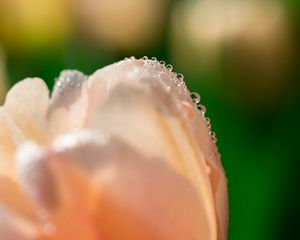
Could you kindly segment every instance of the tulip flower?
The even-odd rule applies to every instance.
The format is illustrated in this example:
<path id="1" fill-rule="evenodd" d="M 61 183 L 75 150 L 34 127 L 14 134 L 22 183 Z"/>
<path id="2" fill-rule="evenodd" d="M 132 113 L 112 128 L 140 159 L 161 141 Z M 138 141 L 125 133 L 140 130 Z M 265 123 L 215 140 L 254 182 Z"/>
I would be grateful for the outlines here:
<path id="1" fill-rule="evenodd" d="M 204 106 L 196 107 L 200 100 L 198 94 L 190 94 L 183 81 L 183 76 L 173 72 L 155 59 L 140 59 L 130 58 L 100 69 L 88 77 L 76 70 L 63 70 L 56 83 L 50 99 L 48 88 L 40 78 L 28 78 L 16 84 L 8 93 L 4 104 L 0 109 L 0 239 L 11 240 L 99 240 L 181 240 L 185 239 L 210 240 L 226 240 L 228 218 L 226 180 L 215 143 L 214 135 L 210 131 L 210 124 L 204 114 Z"/>

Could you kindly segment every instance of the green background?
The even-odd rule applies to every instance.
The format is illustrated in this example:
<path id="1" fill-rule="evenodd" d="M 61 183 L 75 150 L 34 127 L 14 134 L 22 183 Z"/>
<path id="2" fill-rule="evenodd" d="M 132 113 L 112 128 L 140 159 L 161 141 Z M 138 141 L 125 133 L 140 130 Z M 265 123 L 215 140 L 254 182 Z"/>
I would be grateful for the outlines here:
<path id="1" fill-rule="evenodd" d="M 288 83 L 273 95 L 266 94 L 265 98 L 260 88 L 254 84 L 255 80 L 250 73 L 255 72 L 257 65 L 249 66 L 253 61 L 247 61 L 247 47 L 237 48 L 236 42 L 223 44 L 219 50 L 220 54 L 217 61 L 209 67 L 202 66 L 200 59 L 205 62 L 205 55 L 197 58 L 176 54 L 173 45 L 174 39 L 171 28 L 172 11 L 176 5 L 185 1 L 167 1 L 165 16 L 160 24 L 163 30 L 157 34 L 154 41 L 137 48 L 118 48 L 113 46 L 107 47 L 100 40 L 96 41 L 82 35 L 75 30 L 58 43 L 49 41 L 40 45 L 31 44 L 21 47 L 12 44 L 5 37 L 0 23 L 0 47 L 3 53 L 5 65 L 5 77 L 7 86 L 11 86 L 16 82 L 26 77 L 38 76 L 44 79 L 51 89 L 55 79 L 63 69 L 77 69 L 89 75 L 99 68 L 128 56 L 141 57 L 145 55 L 163 60 L 174 65 L 175 70 L 184 74 L 189 89 L 201 93 L 202 102 L 207 108 L 207 114 L 212 120 L 212 127 L 217 134 L 218 140 L 217 144 L 222 156 L 222 160 L 228 179 L 230 219 L 229 230 L 229 240 L 300 239 L 299 229 L 300 201 L 299 187 L 300 183 L 300 159 L 299 155 L 300 117 L 299 69 L 300 59 L 299 41 L 300 35 L 300 2 L 296 0 L 281 1 L 281 5 L 286 13 L 294 45 L 289 47 L 293 55 L 292 60 L 285 64 L 290 67 L 279 80 Z M 272 93 L 272 78 L 265 89 Z M 259 100 L 253 100 L 257 93 L 263 95 Z M 240 67 L 240 61 L 245 59 L 244 66 Z M 194 63 L 199 60 L 199 67 Z M 0 7 L 4 1 L 0 0 Z M 189 49 L 188 45 L 182 47 Z"/>

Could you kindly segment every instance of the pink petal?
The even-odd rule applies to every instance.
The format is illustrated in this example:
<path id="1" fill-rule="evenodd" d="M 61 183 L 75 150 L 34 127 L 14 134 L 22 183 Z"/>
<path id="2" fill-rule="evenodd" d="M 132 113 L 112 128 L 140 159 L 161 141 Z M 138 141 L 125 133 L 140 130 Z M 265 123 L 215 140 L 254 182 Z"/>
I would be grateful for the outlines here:
<path id="1" fill-rule="evenodd" d="M 226 178 L 220 162 L 220 156 L 210 135 L 206 120 L 201 112 L 196 109 L 193 103 L 189 92 L 181 81 L 181 75 L 177 76 L 155 61 L 149 60 L 128 60 L 100 69 L 90 77 L 88 92 L 94 92 L 89 101 L 89 106 L 87 122 L 87 126 L 100 130 L 105 133 L 115 135 L 128 142 L 147 155 L 164 159 L 180 173 L 190 178 L 199 192 L 199 196 L 207 196 L 207 213 L 218 226 L 218 234 L 222 240 L 226 238 L 227 221 L 227 199 Z M 101 94 L 97 94 L 95 89 L 101 89 Z M 210 227 L 215 228 L 214 223 Z"/>
<path id="2" fill-rule="evenodd" d="M 75 149 L 71 149 L 62 153 L 66 159 L 74 161 L 86 170 L 84 171 L 95 180 L 94 186 L 100 190 L 98 198 L 94 199 L 95 206 L 91 209 L 99 214 L 96 217 L 101 227 L 104 239 L 182 239 L 186 238 L 195 239 L 213 239 L 209 226 L 209 220 L 206 214 L 205 204 L 203 200 L 198 198 L 194 187 L 185 177 L 181 176 L 170 168 L 164 161 L 147 157 L 140 154 L 123 142 L 116 139 L 112 139 L 101 143 L 98 148 L 95 143 L 83 144 Z"/>
<path id="3" fill-rule="evenodd" d="M 86 77 L 80 72 L 76 70 L 64 70 L 60 75 L 55 85 L 51 99 L 51 104 L 48 113 L 47 118 L 48 116 L 50 135 L 53 137 L 66 132 L 82 127 L 84 118 L 85 118 L 87 105 L 86 97 L 85 86 Z"/>
<path id="4" fill-rule="evenodd" d="M 29 202 L 21 188 L 16 181 L 9 178 L 10 177 L 1 176 L 0 174 L 0 205 L 4 206 L 16 212 L 21 216 L 31 218 L 32 220 L 35 219 L 35 215 L 34 210 L 30 202 Z"/>
<path id="5" fill-rule="evenodd" d="M 81 229 L 76 232 L 82 233 L 94 240 L 92 236 L 115 240 L 150 239 L 174 240 L 178 239 L 214 239 L 214 234 L 210 226 L 211 222 L 207 214 L 205 195 L 200 198 L 195 188 L 188 179 L 177 172 L 162 160 L 139 153 L 127 144 L 120 140 L 99 135 L 95 137 L 92 133 L 89 138 L 84 134 L 74 133 L 72 142 L 61 139 L 56 142 L 53 150 L 44 156 L 43 160 L 55 179 L 58 196 L 58 205 L 53 209 L 49 211 L 49 218 L 58 230 L 63 229 L 65 239 L 71 239 L 72 229 Z M 38 181 L 27 186 L 40 188 Z M 29 177 L 25 170 L 22 180 L 27 181 Z M 69 214 L 76 209 L 70 220 Z M 63 138 L 70 139 L 70 135 Z M 39 166 L 34 170 L 39 171 Z M 68 224 L 62 223 L 68 220 Z"/>
<path id="6" fill-rule="evenodd" d="M 17 163 L 17 167 L 22 186 L 31 201 L 33 202 L 41 222 L 44 227 L 51 226 L 52 231 L 43 231 L 48 240 L 67 239 L 77 240 L 84 239 L 94 240 L 99 239 L 97 233 L 98 230 L 94 228 L 93 219 L 90 218 L 87 212 L 86 196 L 90 188 L 87 183 L 86 179 L 81 177 L 81 174 L 73 166 L 68 164 L 55 153 L 42 151 L 42 149 L 32 143 L 23 145 L 18 152 Z"/>
<path id="7" fill-rule="evenodd" d="M 48 140 L 46 132 L 47 129 L 45 119 L 49 103 L 49 91 L 44 81 L 38 78 L 29 78 L 15 84 L 11 90 L 7 94 L 4 106 L 5 111 L 12 117 L 14 122 L 20 129 L 26 138 L 33 139 L 38 142 L 44 143 Z"/>
<path id="8" fill-rule="evenodd" d="M 41 236 L 38 230 L 38 227 L 34 223 L 27 220 L 17 215 L 13 212 L 7 209 L 8 208 L 3 208 L 0 204 L 0 239 L 7 240 L 41 240 Z"/>
<path id="9" fill-rule="evenodd" d="M 5 111 L 3 107 L 0 107 L 0 175 L 6 176 L 10 176 L 10 177 L 14 176 L 15 171 L 14 170 L 14 155 L 16 148 L 17 145 L 21 143 L 24 139 L 24 137 L 22 133 L 18 127 L 17 127 L 13 118 Z"/>

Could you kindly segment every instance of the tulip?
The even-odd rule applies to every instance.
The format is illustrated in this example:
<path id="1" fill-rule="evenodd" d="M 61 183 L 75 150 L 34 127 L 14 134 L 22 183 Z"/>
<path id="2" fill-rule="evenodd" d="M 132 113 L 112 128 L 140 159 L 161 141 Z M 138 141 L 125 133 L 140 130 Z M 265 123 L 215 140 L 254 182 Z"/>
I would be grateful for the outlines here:
<path id="1" fill-rule="evenodd" d="M 130 58 L 100 69 L 88 77 L 75 70 L 64 70 L 57 80 L 51 98 L 45 84 L 40 78 L 28 78 L 16 84 L 8 93 L 4 104 L 0 110 L 0 239 L 19 240 L 80 240 L 84 239 L 123 240 L 181 240 L 185 239 L 212 240 L 226 240 L 228 218 L 226 180 L 214 139 L 210 132 L 210 126 L 204 115 L 204 107 L 200 112 L 195 105 L 199 102 L 199 97 L 196 93 L 191 96 L 183 81 L 183 77 L 174 73 L 156 60 Z"/>

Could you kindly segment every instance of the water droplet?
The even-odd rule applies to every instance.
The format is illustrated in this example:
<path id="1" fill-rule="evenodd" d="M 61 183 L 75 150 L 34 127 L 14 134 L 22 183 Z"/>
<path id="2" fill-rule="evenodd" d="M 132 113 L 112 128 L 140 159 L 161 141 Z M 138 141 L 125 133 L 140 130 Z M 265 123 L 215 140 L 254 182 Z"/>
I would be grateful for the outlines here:
<path id="1" fill-rule="evenodd" d="M 152 57 L 151 60 L 153 61 L 157 61 L 157 58 L 156 57 Z"/>
<path id="2" fill-rule="evenodd" d="M 167 64 L 166 67 L 169 71 L 172 71 L 173 70 L 173 66 L 171 64 Z"/>
<path id="3" fill-rule="evenodd" d="M 183 74 L 179 73 L 178 72 L 177 77 L 181 82 L 182 80 L 183 82 L 184 78 Z"/>
<path id="4" fill-rule="evenodd" d="M 199 103 L 198 107 L 200 111 L 204 114 L 206 113 L 206 107 L 204 105 L 200 104 Z"/>
<path id="5" fill-rule="evenodd" d="M 216 143 L 217 142 L 217 138 L 215 133 L 213 132 L 212 131 L 211 135 L 213 142 Z"/>
<path id="6" fill-rule="evenodd" d="M 57 79 L 55 84 L 55 88 L 53 93 L 58 92 L 56 93 L 62 94 L 75 88 L 76 87 L 77 88 L 81 87 L 82 83 L 86 80 L 86 76 L 82 73 L 80 71 L 74 70 L 65 70 L 61 72 L 59 77 Z"/>
<path id="7" fill-rule="evenodd" d="M 143 60 L 146 61 L 148 60 L 148 57 L 147 56 L 143 56 Z"/>
<path id="8" fill-rule="evenodd" d="M 178 81 L 176 85 L 179 87 L 182 87 L 184 84 L 184 82 Z"/>
<path id="9" fill-rule="evenodd" d="M 196 92 L 192 92 L 191 95 L 193 102 L 197 104 L 199 103 L 201 99 L 200 95 Z"/>
<path id="10" fill-rule="evenodd" d="M 167 65 L 166 64 L 166 63 L 167 62 L 163 61 L 158 62 L 163 66 Z"/>

